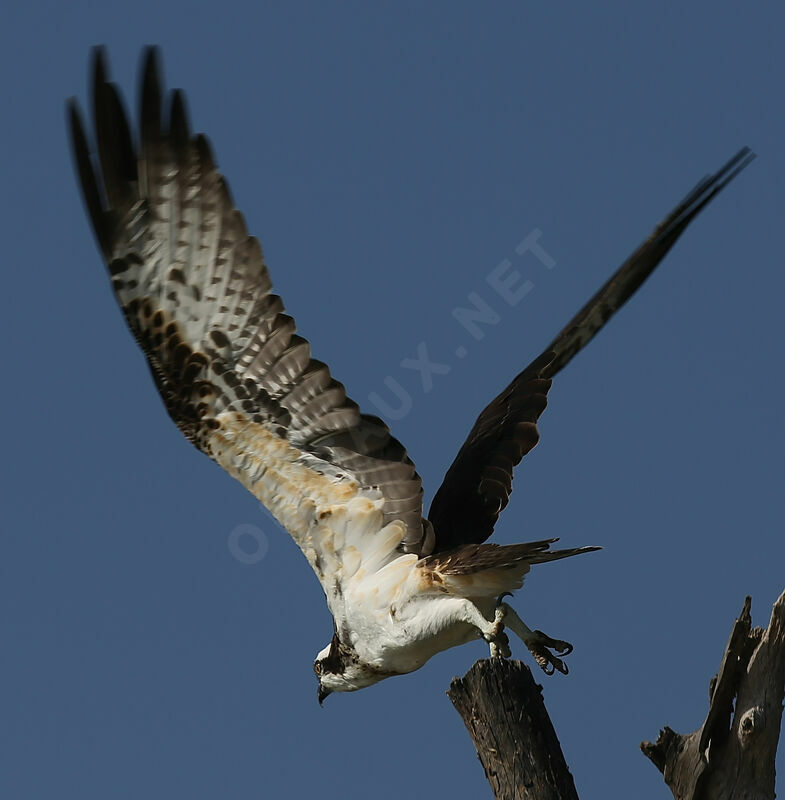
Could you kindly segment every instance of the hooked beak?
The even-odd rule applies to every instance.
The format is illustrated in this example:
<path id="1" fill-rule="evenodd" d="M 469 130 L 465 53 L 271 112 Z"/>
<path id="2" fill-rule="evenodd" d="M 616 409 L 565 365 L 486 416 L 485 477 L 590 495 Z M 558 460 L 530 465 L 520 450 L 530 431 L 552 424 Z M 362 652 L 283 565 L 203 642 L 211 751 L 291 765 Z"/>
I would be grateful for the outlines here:
<path id="1" fill-rule="evenodd" d="M 317 696 L 320 707 L 322 706 L 325 699 L 328 696 L 332 693 L 332 690 L 324 687 L 320 681 L 318 688 Z"/>

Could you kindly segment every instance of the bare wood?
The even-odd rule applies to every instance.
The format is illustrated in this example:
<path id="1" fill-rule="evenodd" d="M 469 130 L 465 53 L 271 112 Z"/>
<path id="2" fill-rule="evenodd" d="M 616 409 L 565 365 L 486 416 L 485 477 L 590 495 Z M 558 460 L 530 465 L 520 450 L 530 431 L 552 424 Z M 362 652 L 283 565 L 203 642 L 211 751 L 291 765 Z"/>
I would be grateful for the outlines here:
<path id="1" fill-rule="evenodd" d="M 656 743 L 644 742 L 640 748 L 662 773 L 676 800 L 772 800 L 775 796 L 775 759 L 781 723 L 783 697 L 785 693 L 785 591 L 774 604 L 768 629 L 753 628 L 750 614 L 751 600 L 747 597 L 740 615 L 734 625 L 718 674 L 710 683 L 710 708 L 701 729 L 687 735 L 681 735 L 666 727 L 660 733 Z"/>
<path id="2" fill-rule="evenodd" d="M 497 800 L 578 800 L 576 789 L 551 722 L 544 705 L 540 686 L 536 684 L 528 667 L 519 661 L 499 658 L 477 661 L 462 679 L 454 678 L 447 693 L 465 723 Z"/>

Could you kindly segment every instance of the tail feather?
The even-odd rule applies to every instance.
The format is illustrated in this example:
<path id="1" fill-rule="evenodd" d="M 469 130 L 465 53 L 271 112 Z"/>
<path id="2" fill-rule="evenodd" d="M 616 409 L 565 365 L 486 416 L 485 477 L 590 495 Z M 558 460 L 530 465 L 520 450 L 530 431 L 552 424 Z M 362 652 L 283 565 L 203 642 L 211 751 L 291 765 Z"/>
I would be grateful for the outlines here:
<path id="1" fill-rule="evenodd" d="M 550 550 L 550 545 L 559 539 L 553 538 L 539 541 L 512 545 L 502 545 L 491 543 L 465 545 L 455 549 L 430 556 L 420 561 L 423 565 L 437 570 L 442 574 L 469 574 L 492 569 L 508 569 L 527 564 L 543 563 L 601 549 L 596 546 L 590 546 L 557 550 Z"/>
<path id="2" fill-rule="evenodd" d="M 511 545 L 501 545 L 489 543 L 467 545 L 421 559 L 417 566 L 429 577 L 429 582 L 443 590 L 466 597 L 496 597 L 502 593 L 520 589 L 531 565 L 557 560 L 601 549 L 597 545 L 557 550 L 550 550 L 550 544 L 559 540 L 554 538 L 540 541 Z"/>
<path id="3" fill-rule="evenodd" d="M 545 563 L 589 552 L 597 551 L 603 548 L 599 546 L 585 546 L 583 547 L 562 549 L 558 550 L 547 550 L 528 559 L 530 564 Z"/>

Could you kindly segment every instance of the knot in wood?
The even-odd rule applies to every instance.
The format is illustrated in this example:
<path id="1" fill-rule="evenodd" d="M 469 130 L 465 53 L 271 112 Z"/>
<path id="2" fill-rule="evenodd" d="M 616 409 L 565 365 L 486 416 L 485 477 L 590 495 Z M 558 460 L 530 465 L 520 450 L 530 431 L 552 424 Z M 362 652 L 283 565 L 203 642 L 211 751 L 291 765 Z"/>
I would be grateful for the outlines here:
<path id="1" fill-rule="evenodd" d="M 739 725 L 739 737 L 742 747 L 748 746 L 751 742 L 753 736 L 763 730 L 765 726 L 765 710 L 760 706 L 755 706 L 745 711 L 741 718 Z"/>

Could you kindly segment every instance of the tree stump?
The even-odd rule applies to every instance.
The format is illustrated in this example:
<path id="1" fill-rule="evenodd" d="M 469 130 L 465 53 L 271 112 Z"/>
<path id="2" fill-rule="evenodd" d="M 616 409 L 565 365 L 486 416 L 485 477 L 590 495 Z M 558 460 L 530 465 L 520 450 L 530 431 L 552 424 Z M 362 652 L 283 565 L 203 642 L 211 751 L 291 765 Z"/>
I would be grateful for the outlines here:
<path id="1" fill-rule="evenodd" d="M 448 694 L 472 737 L 486 776 L 497 800 L 577 800 L 578 796 L 557 737 L 544 705 L 541 686 L 536 684 L 528 667 L 519 661 L 500 658 L 477 661 L 462 679 L 453 679 Z"/>
<path id="2" fill-rule="evenodd" d="M 661 771 L 676 800 L 772 800 L 775 796 L 775 764 L 785 692 L 785 591 L 775 603 L 767 630 L 752 627 L 749 596 L 735 623 L 717 676 L 710 682 L 709 710 L 703 725 L 692 734 L 682 735 L 665 726 L 656 743 L 642 742 L 641 750 Z M 476 662 L 462 679 L 453 679 L 448 694 L 470 733 L 496 800 L 578 800 L 576 789 L 542 699 L 542 687 L 536 684 L 528 667 L 518 661 L 496 658 Z"/>

